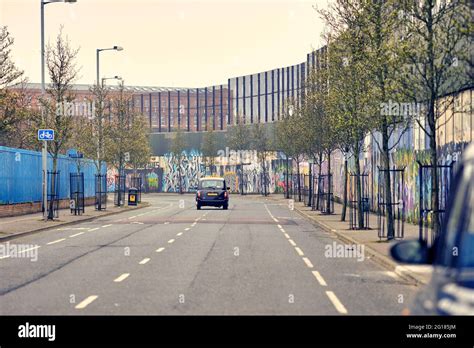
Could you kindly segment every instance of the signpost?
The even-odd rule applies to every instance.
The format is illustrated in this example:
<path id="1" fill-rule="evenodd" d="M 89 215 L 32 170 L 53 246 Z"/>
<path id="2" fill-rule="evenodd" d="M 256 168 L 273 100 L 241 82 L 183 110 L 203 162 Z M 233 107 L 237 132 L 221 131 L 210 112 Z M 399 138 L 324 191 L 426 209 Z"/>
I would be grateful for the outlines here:
<path id="1" fill-rule="evenodd" d="M 37 135 L 38 141 L 43 141 L 42 154 L 42 162 L 43 178 L 42 182 L 43 202 L 43 210 L 44 208 L 43 214 L 44 220 L 47 221 L 48 217 L 47 209 L 48 205 L 47 198 L 47 141 L 53 141 L 55 135 L 54 130 L 50 129 L 39 129 Z"/>

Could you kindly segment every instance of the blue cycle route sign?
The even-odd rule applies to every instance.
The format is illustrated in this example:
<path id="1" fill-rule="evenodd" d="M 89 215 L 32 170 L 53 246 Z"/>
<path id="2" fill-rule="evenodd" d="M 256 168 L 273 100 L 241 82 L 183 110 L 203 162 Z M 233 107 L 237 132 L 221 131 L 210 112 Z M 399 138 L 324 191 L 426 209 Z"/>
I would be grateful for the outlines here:
<path id="1" fill-rule="evenodd" d="M 38 140 L 49 141 L 55 140 L 54 139 L 54 130 L 50 129 L 39 129 L 38 132 Z"/>

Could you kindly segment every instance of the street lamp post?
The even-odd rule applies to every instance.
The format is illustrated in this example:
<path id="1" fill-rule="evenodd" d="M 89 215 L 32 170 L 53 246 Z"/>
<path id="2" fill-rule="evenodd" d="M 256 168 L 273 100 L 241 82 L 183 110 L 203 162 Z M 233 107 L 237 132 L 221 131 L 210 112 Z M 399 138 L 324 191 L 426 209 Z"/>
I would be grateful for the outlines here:
<path id="1" fill-rule="evenodd" d="M 100 58 L 100 52 L 108 50 L 112 50 L 121 51 L 124 49 L 120 46 L 114 46 L 110 48 L 108 48 L 96 49 L 96 70 L 97 78 L 96 82 L 99 87 L 100 83 L 100 64 L 99 66 Z"/>
<path id="2" fill-rule="evenodd" d="M 45 92 L 45 65 L 44 32 L 44 8 L 46 4 L 53 3 L 61 2 L 68 3 L 75 3 L 77 0 L 50 0 L 48 1 L 40 0 L 40 6 L 41 44 L 41 96 L 43 99 Z M 42 152 L 42 172 L 43 170 L 42 188 L 43 214 L 44 220 L 48 220 L 47 205 L 47 141 L 43 141 Z M 41 107 L 42 121 L 42 126 L 45 126 L 44 110 Z"/>

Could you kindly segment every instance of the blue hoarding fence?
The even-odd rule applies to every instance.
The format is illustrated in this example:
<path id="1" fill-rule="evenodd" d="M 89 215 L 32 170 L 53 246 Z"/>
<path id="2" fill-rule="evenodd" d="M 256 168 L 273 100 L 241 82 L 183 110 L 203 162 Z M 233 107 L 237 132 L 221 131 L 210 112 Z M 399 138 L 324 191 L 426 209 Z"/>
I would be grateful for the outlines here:
<path id="1" fill-rule="evenodd" d="M 13 204 L 31 202 L 40 202 L 42 198 L 42 171 L 41 152 L 12 148 L 0 146 L 0 204 Z M 58 157 L 58 165 L 56 170 L 60 172 L 59 199 L 69 199 L 70 191 L 70 186 L 69 174 L 77 171 L 77 159 L 62 155 Z M 89 159 L 81 159 L 81 170 L 84 174 L 84 197 L 95 197 L 95 174 L 97 174 L 96 168 L 93 161 Z M 48 171 L 52 171 L 52 158 L 48 153 Z M 106 164 L 101 171 L 105 172 Z"/>

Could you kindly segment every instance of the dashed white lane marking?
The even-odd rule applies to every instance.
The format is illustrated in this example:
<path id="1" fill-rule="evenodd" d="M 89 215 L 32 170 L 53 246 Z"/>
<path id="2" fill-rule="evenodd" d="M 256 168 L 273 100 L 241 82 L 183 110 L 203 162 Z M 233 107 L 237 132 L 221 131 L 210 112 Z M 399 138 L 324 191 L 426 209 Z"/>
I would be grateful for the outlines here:
<path id="1" fill-rule="evenodd" d="M 138 216 L 132 216 L 127 219 L 134 219 Z"/>
<path id="2" fill-rule="evenodd" d="M 77 305 L 74 307 L 77 309 L 82 309 L 86 307 L 91 303 L 97 299 L 99 297 L 96 295 L 91 295 L 85 299 Z"/>
<path id="3" fill-rule="evenodd" d="M 284 234 L 287 239 L 290 239 L 290 236 L 286 233 Z"/>
<path id="4" fill-rule="evenodd" d="M 347 310 L 334 293 L 335 292 L 330 291 L 326 291 L 326 294 L 338 312 L 342 314 L 346 314 L 348 313 Z"/>
<path id="5" fill-rule="evenodd" d="M 296 243 L 291 239 L 288 240 L 289 242 L 292 246 L 296 246 Z"/>
<path id="6" fill-rule="evenodd" d="M 143 265 L 150 261 L 150 258 L 145 258 L 138 263 L 141 265 Z"/>
<path id="7" fill-rule="evenodd" d="M 176 239 L 171 239 L 167 242 L 170 244 L 174 242 L 175 240 Z"/>
<path id="8" fill-rule="evenodd" d="M 327 286 L 327 284 L 324 279 L 320 274 L 318 271 L 314 271 L 312 272 L 315 277 L 321 286 Z"/>
<path id="9" fill-rule="evenodd" d="M 279 223 L 278 226 L 277 224 L 278 228 L 282 229 L 282 227 Z"/>
<path id="10" fill-rule="evenodd" d="M 88 231 L 91 232 L 99 229 L 99 227 L 91 229 Z"/>
<path id="11" fill-rule="evenodd" d="M 185 232 L 186 231 L 190 230 L 190 228 L 185 228 Z"/>
<path id="12" fill-rule="evenodd" d="M 285 233 L 286 232 L 283 228 L 279 229 L 281 230 L 281 232 Z"/>
<path id="13" fill-rule="evenodd" d="M 9 255 L 4 255 L 6 256 L 1 256 L 0 259 L 3 259 L 8 258 L 11 256 Z"/>
<path id="14" fill-rule="evenodd" d="M 65 238 L 61 238 L 63 239 L 59 239 L 48 243 L 46 244 L 49 245 L 55 244 L 61 242 L 65 240 Z"/>
<path id="15" fill-rule="evenodd" d="M 302 250 L 298 247 L 295 247 L 295 249 L 297 252 L 299 256 L 304 256 L 304 254 Z"/>
<path id="16" fill-rule="evenodd" d="M 114 282 L 120 282 L 124 280 L 129 277 L 130 274 L 129 273 L 125 273 L 121 275 L 114 280 Z"/>
<path id="17" fill-rule="evenodd" d="M 182 232 L 181 232 L 176 235 L 179 236 L 180 236 L 184 233 Z"/>
<path id="18" fill-rule="evenodd" d="M 163 223 L 166 225 L 170 223 L 170 222 L 167 221 Z"/>
<path id="19" fill-rule="evenodd" d="M 388 276 L 394 279 L 399 280 L 399 277 L 395 272 L 391 271 L 385 271 L 384 273 Z"/>
<path id="20" fill-rule="evenodd" d="M 279 220 L 275 218 L 272 219 L 276 222 L 279 222 Z"/>
<path id="21" fill-rule="evenodd" d="M 129 223 L 132 224 L 137 224 L 142 225 L 145 223 L 141 222 L 134 221 L 134 222 Z"/>
<path id="22" fill-rule="evenodd" d="M 160 248 L 155 251 L 159 253 L 161 252 L 166 249 L 164 247 L 160 247 Z"/>
<path id="23" fill-rule="evenodd" d="M 109 224 L 101 226 L 103 228 L 109 227 L 113 225 L 112 224 Z"/>
<path id="24" fill-rule="evenodd" d="M 33 250 L 40 248 L 40 246 L 36 245 L 38 246 L 34 246 L 34 247 L 19 251 L 18 250 L 18 254 L 19 254 Z"/>
<path id="25" fill-rule="evenodd" d="M 191 227 L 193 227 L 197 224 L 196 223 L 195 221 L 192 225 L 191 223 Z"/>
<path id="26" fill-rule="evenodd" d="M 138 214 L 137 216 L 143 216 L 147 213 L 140 213 L 142 214 Z"/>
<path id="27" fill-rule="evenodd" d="M 305 257 L 303 257 L 303 260 L 305 263 L 309 268 L 313 268 L 313 265 L 309 259 Z"/>
<path id="28" fill-rule="evenodd" d="M 71 238 L 84 234 L 84 232 L 80 232 L 69 236 Z"/>

